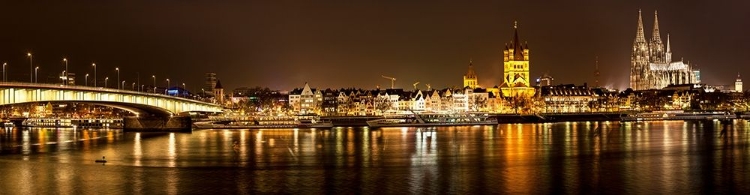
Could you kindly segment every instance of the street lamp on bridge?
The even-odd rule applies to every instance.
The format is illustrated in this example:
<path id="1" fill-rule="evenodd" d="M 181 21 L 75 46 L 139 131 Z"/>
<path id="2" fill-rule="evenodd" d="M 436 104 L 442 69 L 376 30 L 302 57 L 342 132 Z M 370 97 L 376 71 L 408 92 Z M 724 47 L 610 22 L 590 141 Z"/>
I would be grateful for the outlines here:
<path id="1" fill-rule="evenodd" d="M 185 83 L 182 83 L 182 88 L 183 86 L 182 91 L 183 95 L 184 95 L 186 88 L 186 87 Z"/>
<path id="2" fill-rule="evenodd" d="M 3 81 L 5 82 L 7 81 L 6 77 L 7 73 L 6 75 L 6 70 L 7 62 L 3 63 Z"/>
<path id="3" fill-rule="evenodd" d="M 39 67 L 37 66 L 34 71 L 34 72 L 35 81 L 33 82 L 38 83 L 38 73 Z"/>
<path id="4" fill-rule="evenodd" d="M 89 74 L 87 74 L 89 73 L 85 74 L 85 85 L 88 86 L 88 78 Z"/>
<path id="5" fill-rule="evenodd" d="M 68 74 L 68 62 L 67 58 L 63 58 L 63 62 L 65 63 L 65 67 L 64 76 L 63 74 L 65 81 L 62 83 L 65 85 L 67 85 L 68 77 L 67 72 Z"/>
<path id="6" fill-rule="evenodd" d="M 96 87 L 97 74 L 96 71 L 96 64 L 94 63 L 92 63 L 92 65 L 94 69 L 94 76 L 93 74 L 94 78 L 94 87 Z"/>
<path id="7" fill-rule="evenodd" d="M 29 56 L 30 64 L 30 83 L 33 82 L 32 68 L 33 66 L 33 57 L 31 53 L 29 53 L 31 52 L 27 53 L 28 58 Z"/>
<path id="8" fill-rule="evenodd" d="M 156 80 L 155 75 L 152 75 L 153 81 L 153 92 L 156 93 Z"/>
<path id="9" fill-rule="evenodd" d="M 119 67 L 115 67 L 117 68 L 115 69 L 117 72 L 117 79 L 119 83 L 120 81 L 120 71 Z M 118 84 L 118 89 L 121 89 L 119 85 Z M 124 88 L 123 86 L 122 88 Z"/>
<path id="10" fill-rule="evenodd" d="M 108 78 L 109 77 L 105 77 L 105 83 L 104 88 L 107 88 Z"/>
<path id="11" fill-rule="evenodd" d="M 120 88 L 121 90 L 125 90 L 124 89 L 125 80 L 123 80 L 124 81 L 121 81 Z"/>
<path id="12" fill-rule="evenodd" d="M 170 86 L 170 79 L 166 79 L 167 85 L 165 92 L 165 95 L 168 95 L 168 91 Z"/>

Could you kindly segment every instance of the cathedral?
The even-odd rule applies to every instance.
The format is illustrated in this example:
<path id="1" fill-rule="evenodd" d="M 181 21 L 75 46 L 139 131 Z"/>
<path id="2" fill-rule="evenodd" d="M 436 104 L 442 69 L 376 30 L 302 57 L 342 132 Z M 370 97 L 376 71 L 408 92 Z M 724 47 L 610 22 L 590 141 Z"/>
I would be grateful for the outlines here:
<path id="1" fill-rule="evenodd" d="M 518 37 L 517 22 L 514 26 L 514 36 L 510 43 L 505 46 L 503 53 L 504 76 L 503 78 L 504 82 L 500 86 L 500 88 L 504 97 L 529 97 L 534 95 L 535 89 L 530 85 L 529 68 L 529 49 L 527 44 L 521 44 Z"/>
<path id="2" fill-rule="evenodd" d="M 666 48 L 661 38 L 659 28 L 657 12 L 655 11 L 654 25 L 651 40 L 647 41 L 645 36 L 642 19 L 640 10 L 639 10 L 637 34 L 633 44 L 633 48 L 631 58 L 630 81 L 630 89 L 637 90 L 660 89 L 672 84 L 688 84 L 699 83 L 699 71 L 693 69 L 690 65 L 680 61 L 672 61 L 672 54 L 669 37 L 667 33 Z"/>

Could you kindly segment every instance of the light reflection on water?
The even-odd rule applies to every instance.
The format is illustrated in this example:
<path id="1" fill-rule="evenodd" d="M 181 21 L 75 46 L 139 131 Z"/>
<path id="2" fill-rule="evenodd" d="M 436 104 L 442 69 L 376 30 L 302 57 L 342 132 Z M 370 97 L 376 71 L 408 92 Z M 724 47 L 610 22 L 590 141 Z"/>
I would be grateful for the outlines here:
<path id="1" fill-rule="evenodd" d="M 359 128 L 255 130 L 203 130 L 190 133 L 125 133 L 119 130 L 93 129 L 26 129 L 8 128 L 0 130 L 0 189 L 12 189 L 11 194 L 49 193 L 80 193 L 87 194 L 109 192 L 129 194 L 136 192 L 178 194 L 183 192 L 212 193 L 365 193 L 551 193 L 564 192 L 685 193 L 736 193 L 750 190 L 745 183 L 750 182 L 750 159 L 748 139 L 748 122 L 738 119 L 731 124 L 708 121 L 685 122 L 673 121 L 639 123 L 629 122 L 575 122 L 528 124 L 503 124 L 494 126 L 363 129 Z M 105 166 L 92 161 L 103 156 L 109 161 Z"/>

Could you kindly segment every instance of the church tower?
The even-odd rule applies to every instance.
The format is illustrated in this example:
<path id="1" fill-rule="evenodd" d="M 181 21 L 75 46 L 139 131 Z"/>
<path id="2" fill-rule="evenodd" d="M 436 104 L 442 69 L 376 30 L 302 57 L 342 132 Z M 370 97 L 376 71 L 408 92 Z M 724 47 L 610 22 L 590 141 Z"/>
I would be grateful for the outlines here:
<path id="1" fill-rule="evenodd" d="M 633 44 L 631 59 L 630 82 L 630 88 L 634 90 L 644 90 L 649 88 L 650 84 L 648 80 L 650 70 L 649 67 L 649 46 L 646 41 L 642 19 L 641 12 L 639 9 L 638 24 L 636 37 Z M 653 32 L 658 33 L 658 29 Z"/>
<path id="2" fill-rule="evenodd" d="M 474 89 L 478 87 L 478 83 L 477 85 L 478 80 L 474 70 L 473 67 L 472 60 L 470 60 L 470 61 L 467 73 L 466 74 L 463 78 L 464 86 L 465 88 L 468 87 L 472 89 Z"/>
<path id="3" fill-rule="evenodd" d="M 743 85 L 742 81 L 740 77 L 740 76 L 739 72 L 736 80 L 735 83 L 735 91 L 739 92 L 743 92 Z"/>
<path id="4" fill-rule="evenodd" d="M 218 104 L 222 104 L 223 106 L 224 100 L 224 93 L 223 88 L 221 84 L 220 80 L 217 80 L 215 85 L 214 90 L 213 89 L 215 99 Z"/>
<path id="5" fill-rule="evenodd" d="M 517 26 L 517 21 L 514 25 L 514 34 L 513 39 L 509 45 L 508 43 L 503 51 L 504 79 L 503 77 L 504 83 L 500 86 L 503 96 L 508 97 L 513 97 L 518 96 L 529 97 L 534 95 L 535 89 L 530 85 L 529 74 L 529 49 L 526 44 L 522 45 L 519 40 Z"/>

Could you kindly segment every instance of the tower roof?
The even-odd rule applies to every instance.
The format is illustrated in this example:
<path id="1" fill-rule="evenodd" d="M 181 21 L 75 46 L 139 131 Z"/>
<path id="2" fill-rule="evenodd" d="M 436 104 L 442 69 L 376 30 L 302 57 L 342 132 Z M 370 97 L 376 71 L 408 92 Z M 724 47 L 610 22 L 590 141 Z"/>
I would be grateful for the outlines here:
<path id="1" fill-rule="evenodd" d="M 215 89 L 223 89 L 222 85 L 221 84 L 220 80 L 217 80 L 215 87 Z"/>
<path id="2" fill-rule="evenodd" d="M 473 64 L 471 58 L 470 61 L 468 69 L 466 76 L 466 78 L 476 78 L 476 76 L 475 72 L 473 68 Z"/>
<path id="3" fill-rule="evenodd" d="M 512 48 L 514 50 L 512 56 L 513 56 L 513 60 L 519 61 L 524 60 L 523 52 L 523 48 L 524 49 L 519 40 L 518 32 L 517 27 L 517 22 L 518 21 L 514 22 L 514 35 L 510 48 Z"/>
<path id="4" fill-rule="evenodd" d="M 654 28 L 652 34 L 652 41 L 656 42 L 657 43 L 661 43 L 662 41 L 660 37 L 659 27 L 658 20 L 658 13 L 656 10 L 654 13 L 655 18 L 654 24 Z"/>
<path id="5" fill-rule="evenodd" d="M 636 37 L 635 42 L 646 42 L 643 25 L 641 13 L 641 10 L 639 10 L 638 17 L 638 22 L 637 33 Z"/>

